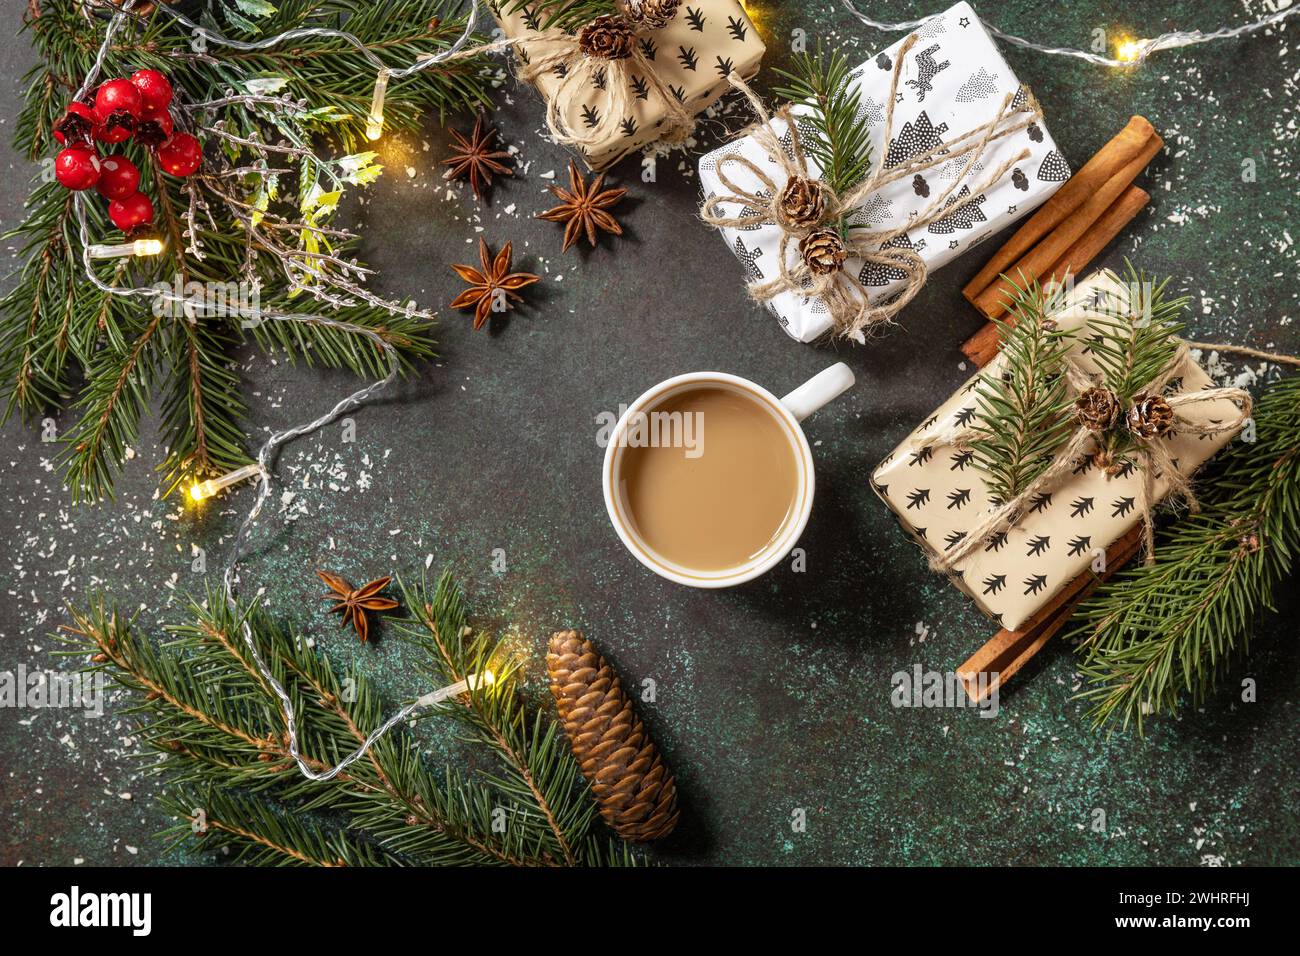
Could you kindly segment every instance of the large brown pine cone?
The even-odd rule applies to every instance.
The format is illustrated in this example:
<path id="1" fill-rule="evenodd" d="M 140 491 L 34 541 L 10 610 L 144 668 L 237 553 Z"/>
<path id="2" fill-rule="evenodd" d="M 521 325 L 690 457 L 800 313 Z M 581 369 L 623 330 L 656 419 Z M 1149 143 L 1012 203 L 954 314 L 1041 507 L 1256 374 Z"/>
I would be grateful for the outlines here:
<path id="1" fill-rule="evenodd" d="M 1134 403 L 1127 413 L 1126 420 L 1127 426 L 1131 433 L 1141 440 L 1150 440 L 1162 437 L 1172 430 L 1174 423 L 1174 413 L 1172 408 L 1164 397 L 1143 392 L 1134 397 Z"/>
<path id="2" fill-rule="evenodd" d="M 625 840 L 643 842 L 667 836 L 678 823 L 675 783 L 612 669 L 590 642 L 575 630 L 554 633 L 547 656 L 547 667 L 561 720 L 583 774 L 589 781 L 605 822 Z"/>
<path id="3" fill-rule="evenodd" d="M 814 275 L 829 275 L 841 269 L 847 257 L 847 253 L 842 240 L 838 233 L 831 230 L 817 230 L 806 235 L 799 244 L 799 251 L 805 263 Z"/>
<path id="4" fill-rule="evenodd" d="M 618 15 L 603 15 L 596 18 L 582 28 L 578 36 L 578 45 L 583 54 L 592 58 L 614 60 L 631 57 L 635 46 L 636 38 L 633 26 L 626 18 Z"/>
<path id="5" fill-rule="evenodd" d="M 778 199 L 779 208 L 792 225 L 799 227 L 811 227 L 818 224 L 825 212 L 825 197 L 818 185 L 810 180 L 796 177 L 788 180 Z"/>
<path id="6" fill-rule="evenodd" d="M 1120 414 L 1120 404 L 1117 396 L 1110 389 L 1102 387 L 1090 387 L 1076 398 L 1076 416 L 1079 422 L 1091 431 L 1098 433 L 1104 432 L 1114 426 Z"/>
<path id="7" fill-rule="evenodd" d="M 680 4 L 680 0 L 627 0 L 626 7 L 627 16 L 635 25 L 650 29 L 658 29 L 664 27 L 674 19 L 677 14 Z"/>

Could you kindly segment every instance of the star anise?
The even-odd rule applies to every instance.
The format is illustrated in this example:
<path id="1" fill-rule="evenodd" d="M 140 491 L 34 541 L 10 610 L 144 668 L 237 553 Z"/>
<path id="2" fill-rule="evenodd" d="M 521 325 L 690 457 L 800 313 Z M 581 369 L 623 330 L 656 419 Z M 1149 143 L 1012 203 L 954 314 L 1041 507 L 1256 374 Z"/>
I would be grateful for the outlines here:
<path id="1" fill-rule="evenodd" d="M 512 176 L 513 171 L 499 160 L 510 160 L 510 152 L 492 149 L 493 141 L 497 135 L 496 129 L 490 127 L 484 132 L 481 116 L 476 119 L 475 126 L 468 139 L 452 129 L 451 134 L 457 142 L 451 147 L 453 155 L 441 163 L 452 167 L 443 173 L 443 179 L 467 179 L 475 197 L 481 199 L 483 190 L 491 185 L 493 173 Z"/>
<path id="2" fill-rule="evenodd" d="M 368 639 L 368 621 L 365 612 L 390 610 L 399 606 L 399 602 L 379 595 L 391 581 L 391 576 L 386 576 L 369 582 L 358 588 L 353 588 L 351 584 L 339 576 L 319 569 L 317 573 L 332 591 L 323 598 L 336 602 L 330 611 L 341 613 L 343 626 L 352 625 L 363 643 Z"/>
<path id="3" fill-rule="evenodd" d="M 539 276 L 526 273 L 510 273 L 512 244 L 508 241 L 496 255 L 495 259 L 491 258 L 485 241 L 480 236 L 481 271 L 471 266 L 456 264 L 451 266 L 470 287 L 459 294 L 450 304 L 451 308 L 475 307 L 474 330 L 481 328 L 492 311 L 504 311 L 510 308 L 510 300 L 524 301 L 517 291 L 540 280 Z"/>
<path id="4" fill-rule="evenodd" d="M 622 227 L 607 210 L 621 200 L 628 191 L 624 188 L 603 189 L 604 174 L 599 175 L 593 182 L 587 183 L 571 159 L 569 165 L 570 190 L 552 184 L 548 189 L 562 201 L 560 205 L 539 214 L 536 218 L 566 224 L 562 251 L 566 251 L 585 233 L 590 245 L 595 246 L 598 229 L 617 235 L 622 235 Z"/>

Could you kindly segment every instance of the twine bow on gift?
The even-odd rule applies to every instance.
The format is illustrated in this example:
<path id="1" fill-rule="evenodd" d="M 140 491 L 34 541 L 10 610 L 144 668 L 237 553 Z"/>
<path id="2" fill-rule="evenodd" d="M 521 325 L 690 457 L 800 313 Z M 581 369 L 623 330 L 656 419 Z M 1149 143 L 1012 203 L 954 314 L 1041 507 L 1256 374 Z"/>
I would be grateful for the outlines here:
<path id="1" fill-rule="evenodd" d="M 662 102 L 664 112 L 658 137 L 668 143 L 681 143 L 694 128 L 694 116 L 665 85 L 643 53 L 639 40 L 642 32 L 662 27 L 677 14 L 677 2 L 659 3 L 662 9 L 655 18 L 641 14 L 642 6 L 627 7 L 625 14 L 601 15 L 590 22 L 575 35 L 554 27 L 515 40 L 524 61 L 518 71 L 522 79 L 533 83 L 544 74 L 558 69 L 563 79 L 547 99 L 546 124 L 556 142 L 585 151 L 606 144 L 624 116 L 632 112 L 632 71 L 636 69 L 645 82 L 648 93 Z M 604 90 L 609 97 L 603 115 L 581 129 L 574 129 L 564 116 L 564 108 L 577 90 L 594 87 Z"/>
<path id="2" fill-rule="evenodd" d="M 1137 495 L 1146 564 L 1154 563 L 1153 508 L 1155 504 L 1155 481 L 1162 476 L 1168 481 L 1168 496 L 1183 501 L 1193 513 L 1199 508 L 1188 479 L 1171 456 L 1165 440 L 1175 434 L 1210 435 L 1240 429 L 1251 416 L 1252 398 L 1244 389 L 1225 387 L 1210 388 L 1164 396 L 1165 389 L 1174 378 L 1183 376 L 1190 363 L 1189 344 L 1182 340 L 1165 369 L 1135 395 L 1125 411 L 1112 391 L 1094 383 L 1087 373 L 1068 357 L 1064 369 L 1067 385 L 1075 394 L 1074 429 L 1056 451 L 1050 463 L 1022 492 L 990 509 L 952 548 L 929 559 L 932 570 L 950 574 L 958 563 L 997 534 L 1016 523 L 1033 500 L 1069 476 L 1083 459 L 1091 460 L 1112 477 L 1120 472 L 1123 463 L 1108 457 L 1101 439 L 1113 428 L 1125 428 L 1133 441 L 1131 450 L 1142 476 Z M 916 441 L 917 450 L 939 446 L 965 446 L 982 433 L 978 425 L 959 425 L 954 422 Z M 1239 414 L 1225 422 L 1197 421 L 1184 414 L 1193 405 L 1225 399 L 1235 402 Z"/>
<path id="3" fill-rule="evenodd" d="M 998 166 L 965 199 L 945 205 L 994 142 L 1016 134 L 1042 120 L 1041 108 L 1023 86 L 1025 105 L 1017 107 L 1018 94 L 1006 94 L 993 120 L 895 166 L 887 166 L 885 149 L 865 179 L 842 195 L 810 175 L 790 103 L 775 113 L 789 128 L 792 149 L 787 153 L 760 98 L 733 72 L 728 81 L 748 98 L 758 122 L 748 135 L 785 174 L 783 187 L 751 160 L 737 154 L 725 154 L 717 160 L 717 177 L 730 193 L 711 196 L 702 206 L 701 217 L 715 227 L 742 228 L 774 224 L 781 232 L 777 276 L 749 284 L 750 296 L 764 305 L 781 293 L 791 292 L 825 301 L 836 333 L 862 341 L 864 331 L 893 318 L 919 293 L 929 275 L 926 263 L 915 250 L 897 241 L 909 232 L 955 214 L 1000 181 L 1015 165 L 1032 155 L 1025 148 Z M 918 214 L 895 226 L 876 230 L 849 225 L 846 239 L 833 227 L 865 203 L 874 194 L 897 181 L 965 156 L 961 173 Z M 905 286 L 886 301 L 873 305 L 860 279 L 843 270 L 850 257 L 903 274 Z M 895 58 L 885 117 L 883 142 L 887 151 L 891 138 L 899 83 L 906 55 L 919 39 L 914 33 L 902 45 Z M 727 176 L 726 167 L 733 164 L 746 169 L 763 187 L 756 192 L 741 188 Z M 740 214 L 728 214 L 722 207 L 743 207 Z M 790 246 L 797 244 L 798 256 L 790 256 Z"/>

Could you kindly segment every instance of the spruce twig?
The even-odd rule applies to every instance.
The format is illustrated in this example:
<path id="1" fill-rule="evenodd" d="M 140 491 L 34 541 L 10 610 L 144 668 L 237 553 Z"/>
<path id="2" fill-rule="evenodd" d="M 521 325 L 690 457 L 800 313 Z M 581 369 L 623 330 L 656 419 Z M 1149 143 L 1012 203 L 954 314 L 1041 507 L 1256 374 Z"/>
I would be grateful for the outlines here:
<path id="1" fill-rule="evenodd" d="M 1254 408 L 1255 442 L 1239 441 L 1213 461 L 1200 483 L 1201 512 L 1184 518 L 1158 535 L 1155 564 L 1126 568 L 1078 607 L 1073 635 L 1079 642 L 1080 670 L 1090 685 L 1080 696 L 1091 703 L 1090 714 L 1099 725 L 1116 719 L 1141 731 L 1147 715 L 1176 714 L 1185 695 L 1198 707 L 1234 660 L 1245 651 L 1251 623 L 1272 606 L 1276 587 L 1291 573 L 1300 538 L 1300 377 L 1290 377 L 1269 385 Z"/>
<path id="2" fill-rule="evenodd" d="M 331 781 L 309 781 L 300 774 L 288 750 L 287 731 L 279 704 L 256 666 L 239 628 L 247 618 L 262 658 L 291 697 L 298 720 L 300 750 L 311 769 L 320 771 L 336 764 L 384 720 L 389 706 L 361 674 L 337 675 L 327 661 L 253 607 L 228 608 L 218 591 L 192 606 L 193 622 L 167 628 L 167 640 L 154 643 L 139 634 L 134 623 L 99 603 L 74 614 L 64 636 L 68 654 L 84 655 L 136 698 L 128 712 L 140 741 L 158 756 L 149 768 L 163 780 L 164 802 L 177 819 L 166 835 L 175 840 L 196 839 L 197 849 L 233 848 L 246 863 L 297 865 L 371 865 L 387 863 L 508 865 L 626 865 L 637 861 L 627 846 L 592 833 L 595 808 L 590 792 L 571 772 L 572 760 L 552 715 L 526 716 L 516 688 L 518 671 L 502 645 L 481 635 L 464 640 L 464 613 L 456 586 L 445 574 L 433 592 L 422 585 L 403 589 L 412 608 L 432 608 L 433 618 L 415 617 L 406 626 L 433 638 L 427 622 L 435 621 L 446 647 L 429 666 L 440 681 L 453 669 L 480 674 L 490 661 L 497 680 L 446 703 L 442 711 L 481 731 L 476 738 L 506 762 L 506 775 L 432 773 L 405 728 L 396 728 Z"/>
<path id="3" fill-rule="evenodd" d="M 93 264 L 97 279 L 116 288 L 197 283 L 206 290 L 236 290 L 262 313 L 330 313 L 333 318 L 372 330 L 397 349 L 404 367 L 431 354 L 430 313 L 381 298 L 364 287 L 371 271 L 352 256 L 359 237 L 330 223 L 347 189 L 369 185 L 381 172 L 374 152 L 345 152 L 361 142 L 375 71 L 355 48 L 335 38 L 308 38 L 250 54 L 214 46 L 201 53 L 171 17 L 158 11 L 128 20 L 116 34 L 103 68 L 107 77 L 149 67 L 168 73 L 176 89 L 177 127 L 195 131 L 208 146 L 204 169 L 184 182 L 160 176 L 144 150 L 131 141 L 119 147 L 146 175 L 165 252 L 154 259 Z M 76 420 L 63 428 L 61 464 L 74 499 L 108 496 L 145 412 L 161 401 L 163 491 L 247 463 L 240 378 L 231 368 L 231 351 L 248 337 L 265 350 L 371 377 L 387 373 L 385 356 L 369 338 L 313 322 L 253 321 L 236 308 L 189 317 L 165 300 L 116 296 L 94 287 L 85 274 L 73 196 L 52 182 L 34 188 L 23 222 L 3 238 L 18 245 L 23 263 L 0 307 L 0 415 L 44 416 L 72 394 Z M 224 4 L 212 7 L 213 26 L 225 35 L 251 37 L 306 26 L 345 26 L 380 60 L 401 67 L 449 44 L 464 29 L 464 7 L 455 0 L 388 0 L 362 5 L 314 0 L 267 6 L 260 17 Z M 34 4 L 26 26 L 42 61 L 27 75 L 27 99 L 15 133 L 15 144 L 34 161 L 53 156 L 51 129 L 93 63 L 110 10 L 43 0 Z M 386 125 L 391 132 L 413 131 L 428 111 L 445 112 L 487 102 L 488 80 L 481 59 L 436 66 L 392 85 L 386 105 Z M 113 235 L 102 204 L 92 195 L 84 203 L 91 241 Z"/>
<path id="4" fill-rule="evenodd" d="M 494 0 L 493 4 L 497 9 L 509 14 L 515 14 L 523 11 L 538 30 L 545 30 L 553 27 L 572 33 L 577 31 L 600 16 L 617 14 L 620 6 L 613 0 Z"/>
<path id="5" fill-rule="evenodd" d="M 1035 280 L 1017 287 L 1006 318 L 996 320 L 1002 340 L 999 365 L 981 377 L 977 389 L 978 417 L 973 427 L 978 436 L 969 443 L 976 464 L 984 474 L 991 498 L 1007 502 L 1021 493 L 1050 465 L 1053 454 L 1073 428 L 1068 411 L 1073 400 L 1064 373 L 1064 361 L 1072 340 L 1070 334 L 1058 328 L 1053 318 L 1065 307 L 1065 293 L 1057 286 L 1045 289 Z"/>
<path id="6" fill-rule="evenodd" d="M 853 81 L 852 70 L 847 57 L 839 50 L 826 55 L 819 45 L 815 55 L 805 52 L 796 56 L 792 71 L 776 70 L 789 84 L 775 89 L 776 95 L 810 108 L 806 114 L 797 114 L 795 119 L 810 124 L 815 136 L 800 138 L 800 145 L 816 163 L 821 172 L 820 178 L 837 194 L 842 195 L 862 181 L 871 169 L 872 150 L 869 123 L 860 108 L 861 94 Z M 847 230 L 846 221 L 841 221 L 839 226 L 842 236 Z"/>

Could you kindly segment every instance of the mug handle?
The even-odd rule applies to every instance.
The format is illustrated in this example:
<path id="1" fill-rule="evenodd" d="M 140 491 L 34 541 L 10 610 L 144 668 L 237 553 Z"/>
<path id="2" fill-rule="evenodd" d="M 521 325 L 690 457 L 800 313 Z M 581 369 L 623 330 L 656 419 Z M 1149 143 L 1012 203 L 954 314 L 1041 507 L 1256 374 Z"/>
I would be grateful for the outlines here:
<path id="1" fill-rule="evenodd" d="M 781 402 L 800 423 L 823 406 L 841 395 L 855 384 L 855 376 L 850 367 L 843 363 L 837 363 L 821 372 L 797 388 L 781 398 Z"/>

